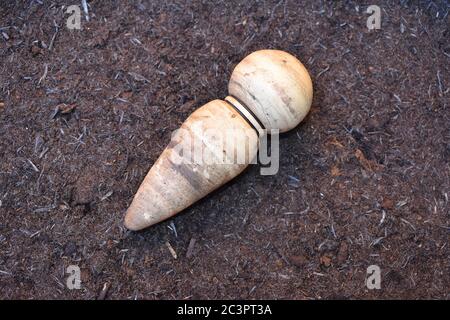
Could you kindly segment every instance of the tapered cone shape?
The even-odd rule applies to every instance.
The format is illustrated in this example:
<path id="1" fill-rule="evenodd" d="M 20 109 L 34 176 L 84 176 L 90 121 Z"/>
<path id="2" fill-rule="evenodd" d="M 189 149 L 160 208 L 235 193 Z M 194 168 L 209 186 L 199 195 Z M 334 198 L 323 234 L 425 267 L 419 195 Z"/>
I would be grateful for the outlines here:
<path id="1" fill-rule="evenodd" d="M 125 226 L 132 230 L 139 230 L 155 224 L 176 214 L 235 177 L 243 171 L 249 164 L 255 160 L 258 146 L 258 137 L 256 132 L 233 107 L 223 100 L 214 100 L 195 111 L 183 124 L 146 176 L 135 196 L 125 216 Z"/>

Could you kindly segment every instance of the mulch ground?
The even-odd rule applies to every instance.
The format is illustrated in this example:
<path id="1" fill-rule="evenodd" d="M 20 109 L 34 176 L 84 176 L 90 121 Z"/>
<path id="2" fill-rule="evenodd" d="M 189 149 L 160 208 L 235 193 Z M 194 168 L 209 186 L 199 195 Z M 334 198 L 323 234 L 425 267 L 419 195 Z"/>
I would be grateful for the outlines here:
<path id="1" fill-rule="evenodd" d="M 101 295 L 108 299 L 238 298 L 317 299 L 348 298 L 450 298 L 450 164 L 450 75 L 449 8 L 446 1 L 376 1 L 381 8 L 381 30 L 367 30 L 366 22 L 369 15 L 359 1 L 163 1 L 89 1 L 89 22 L 82 15 L 82 30 L 67 30 L 65 7 L 81 1 L 5 1 L 0 8 L 0 299 L 37 298 L 96 299 L 106 283 L 109 290 Z M 255 164 L 242 175 L 176 217 L 140 232 L 128 232 L 123 226 L 123 216 L 145 174 L 168 143 L 171 134 L 193 110 L 209 101 L 227 96 L 227 83 L 233 67 L 252 51 L 267 48 L 283 49 L 297 56 L 309 70 L 314 84 L 314 100 L 310 114 L 302 124 L 280 138 L 280 172 L 273 176 L 261 176 Z M 70 264 L 81 267 L 81 290 L 67 290 L 65 270 Z M 369 265 L 381 267 L 381 290 L 370 290 L 364 285 Z M 169 243 L 179 257 L 175 260 L 165 244 Z"/>

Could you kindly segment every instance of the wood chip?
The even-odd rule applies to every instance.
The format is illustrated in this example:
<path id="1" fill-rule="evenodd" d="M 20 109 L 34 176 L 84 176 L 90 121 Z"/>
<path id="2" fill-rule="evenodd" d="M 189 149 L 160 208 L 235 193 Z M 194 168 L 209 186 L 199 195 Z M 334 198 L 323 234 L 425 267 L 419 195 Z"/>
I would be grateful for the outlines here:
<path id="1" fill-rule="evenodd" d="M 166 242 L 165 244 L 167 247 L 169 251 L 175 260 L 176 258 L 177 260 L 177 254 L 175 250 L 173 248 L 169 242 Z"/>
<path id="2" fill-rule="evenodd" d="M 330 139 L 326 144 L 327 145 L 332 145 L 337 147 L 341 149 L 345 148 L 344 147 L 342 144 L 342 143 L 339 142 L 336 137 L 334 137 Z"/>
<path id="3" fill-rule="evenodd" d="M 329 267 L 331 265 L 331 261 L 332 261 L 331 257 L 330 257 L 326 255 L 325 255 L 320 258 L 320 260 L 321 264 L 325 266 L 325 267 Z"/>
<path id="4" fill-rule="evenodd" d="M 187 251 L 186 256 L 188 259 L 192 257 L 193 253 L 193 251 L 196 241 L 196 239 L 192 238 L 191 239 L 189 243 Z"/>
<path id="5" fill-rule="evenodd" d="M 385 197 L 382 202 L 381 206 L 385 209 L 389 210 L 393 209 L 394 205 L 394 203 L 392 199 Z"/>
<path id="6" fill-rule="evenodd" d="M 333 166 L 331 169 L 331 175 L 334 177 L 341 176 L 342 174 L 338 167 L 337 166 Z"/>
<path id="7" fill-rule="evenodd" d="M 308 263 L 308 259 L 305 256 L 301 255 L 293 255 L 295 256 L 290 256 L 288 260 L 290 263 L 298 267 L 302 267 Z"/>
<path id="8" fill-rule="evenodd" d="M 364 154 L 360 149 L 356 149 L 355 152 L 355 156 L 363 167 L 368 171 L 372 171 L 378 168 L 379 166 L 378 164 L 373 161 L 367 159 Z"/>
<path id="9" fill-rule="evenodd" d="M 76 105 L 74 104 L 70 104 L 68 105 L 64 103 L 57 105 L 54 109 L 53 114 L 52 112 L 51 119 L 57 118 L 56 117 L 58 116 L 70 114 L 72 112 L 76 109 Z"/>
<path id="10" fill-rule="evenodd" d="M 110 287 L 110 284 L 109 283 L 105 283 L 103 286 L 103 287 L 97 298 L 97 300 L 104 300 L 107 294 Z"/>
<path id="11" fill-rule="evenodd" d="M 340 265 L 341 264 L 345 263 L 348 257 L 348 246 L 347 242 L 343 241 L 340 245 L 337 256 L 337 261 Z"/>
<path id="12" fill-rule="evenodd" d="M 62 104 L 58 106 L 59 112 L 61 114 L 68 114 L 72 112 L 76 107 L 76 105 L 74 104 L 65 105 L 67 104 Z"/>

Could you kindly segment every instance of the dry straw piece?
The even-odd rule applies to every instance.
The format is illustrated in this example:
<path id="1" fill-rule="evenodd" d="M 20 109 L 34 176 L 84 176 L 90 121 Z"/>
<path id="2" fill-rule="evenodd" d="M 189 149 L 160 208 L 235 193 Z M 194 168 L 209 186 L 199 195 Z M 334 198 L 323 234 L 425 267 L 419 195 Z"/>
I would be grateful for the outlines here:
<path id="1" fill-rule="evenodd" d="M 307 114 L 311 106 L 313 93 L 312 82 L 307 70 L 300 61 L 288 53 L 277 50 L 260 50 L 249 55 L 236 66 L 231 76 L 228 88 L 230 96 L 224 100 L 214 100 L 201 107 L 191 114 L 149 171 L 136 194 L 125 216 L 125 226 L 131 230 L 140 230 L 162 221 L 178 213 L 240 174 L 254 159 L 257 153 L 260 129 L 277 129 L 281 132 L 285 132 L 297 126 Z M 195 146 L 201 146 L 203 157 L 202 161 L 192 161 Z M 233 143 L 224 142 L 220 133 L 232 133 Z"/>

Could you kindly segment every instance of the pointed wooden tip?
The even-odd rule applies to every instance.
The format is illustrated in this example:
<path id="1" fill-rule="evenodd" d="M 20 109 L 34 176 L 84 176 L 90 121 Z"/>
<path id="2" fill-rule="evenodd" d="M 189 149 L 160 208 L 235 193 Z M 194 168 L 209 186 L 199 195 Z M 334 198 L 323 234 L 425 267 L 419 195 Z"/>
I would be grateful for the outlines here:
<path id="1" fill-rule="evenodd" d="M 157 223 L 162 220 L 150 216 L 146 214 L 145 207 L 135 204 L 137 203 L 133 203 L 127 211 L 124 220 L 124 224 L 127 229 L 134 231 L 138 231 Z"/>
<path id="2" fill-rule="evenodd" d="M 134 212 L 130 210 L 128 210 L 125 216 L 124 220 L 124 224 L 126 228 L 133 231 L 137 231 L 143 229 L 143 227 L 139 222 L 139 214 L 137 214 Z"/>
<path id="3" fill-rule="evenodd" d="M 173 143 L 169 144 L 149 171 L 137 191 L 124 219 L 124 224 L 127 229 L 135 231 L 146 228 L 169 218 L 180 212 L 241 173 L 256 156 L 258 145 L 258 135 L 247 122 L 229 103 L 219 100 L 214 100 L 195 111 L 183 124 L 184 129 L 173 139 Z M 208 131 L 211 127 L 220 132 L 227 132 L 227 130 L 240 130 L 228 147 L 222 145 L 223 140 L 203 133 Z M 196 159 L 192 159 L 188 156 L 192 146 L 205 146 L 201 156 L 205 153 L 215 161 L 211 163 L 203 162 L 195 163 Z M 180 154 L 180 146 L 182 151 L 189 150 L 189 152 Z"/>

